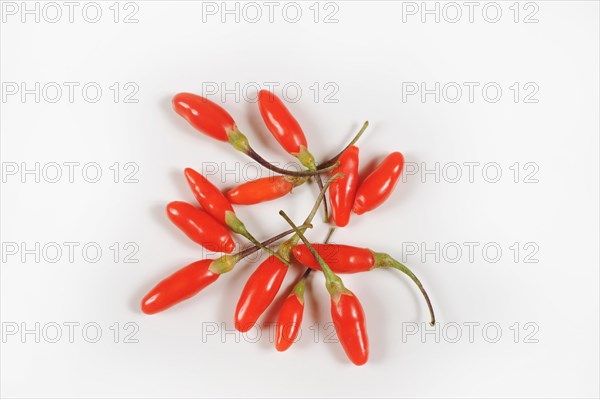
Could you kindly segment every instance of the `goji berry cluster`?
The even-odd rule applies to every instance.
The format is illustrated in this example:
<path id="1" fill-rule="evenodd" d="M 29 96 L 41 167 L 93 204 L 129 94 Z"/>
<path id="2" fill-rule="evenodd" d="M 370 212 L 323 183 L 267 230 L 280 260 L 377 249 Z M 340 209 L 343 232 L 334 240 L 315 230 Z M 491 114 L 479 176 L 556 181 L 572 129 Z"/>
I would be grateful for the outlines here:
<path id="1" fill-rule="evenodd" d="M 356 295 L 346 287 L 337 273 L 365 272 L 377 268 L 394 268 L 406 274 L 418 286 L 428 305 L 432 325 L 435 321 L 431 302 L 419 279 L 404 265 L 389 255 L 364 248 L 328 243 L 334 228 L 348 225 L 352 213 L 359 215 L 374 210 L 389 198 L 402 172 L 404 158 L 400 152 L 392 152 L 363 181 L 359 181 L 359 148 L 354 145 L 367 127 L 367 121 L 351 142 L 337 156 L 319 164 L 309 151 L 306 138 L 299 124 L 280 99 L 271 92 L 262 90 L 257 97 L 260 113 L 268 129 L 283 148 L 304 166 L 305 170 L 293 171 L 279 168 L 271 164 L 252 149 L 246 136 L 241 133 L 233 118 L 222 107 L 203 97 L 188 93 L 177 94 L 173 99 L 174 110 L 198 130 L 218 140 L 226 142 L 278 175 L 262 178 L 242 184 L 224 194 L 201 174 L 190 168 L 185 169 L 185 177 L 200 207 L 179 201 L 169 203 L 166 208 L 169 219 L 193 241 L 212 251 L 226 253 L 219 258 L 200 260 L 182 268 L 161 281 L 141 301 L 142 312 L 149 314 L 157 313 L 193 296 L 216 280 L 247 256 L 259 250 L 269 252 L 268 258 L 260 264 L 247 281 L 237 304 L 234 320 L 236 329 L 242 332 L 250 330 L 275 298 L 289 269 L 295 262 L 308 268 L 286 298 L 278 314 L 275 345 L 278 351 L 286 351 L 296 339 L 303 319 L 305 286 L 306 279 L 312 270 L 319 270 L 324 274 L 327 288 L 331 298 L 331 315 L 339 340 L 349 359 L 356 365 L 366 364 L 370 352 L 364 311 Z M 273 200 L 286 194 L 313 178 L 320 187 L 320 193 L 310 213 L 302 225 L 298 226 L 282 211 L 278 212 L 293 228 L 260 243 L 236 215 L 232 204 L 247 205 Z M 309 227 L 322 202 L 324 210 L 325 220 L 331 224 L 330 234 L 324 244 L 310 244 L 304 234 Z M 253 246 L 232 254 L 237 246 L 229 231 L 240 234 L 251 242 Z M 268 246 L 290 234 L 294 234 L 273 250 Z M 328 175 L 328 180 L 324 183 L 320 175 Z"/>

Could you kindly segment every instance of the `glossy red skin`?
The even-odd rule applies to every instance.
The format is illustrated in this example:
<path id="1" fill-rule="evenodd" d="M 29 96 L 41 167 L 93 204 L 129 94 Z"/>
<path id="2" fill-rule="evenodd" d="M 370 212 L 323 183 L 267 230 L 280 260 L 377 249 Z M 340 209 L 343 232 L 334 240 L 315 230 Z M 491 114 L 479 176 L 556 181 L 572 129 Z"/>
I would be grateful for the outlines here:
<path id="1" fill-rule="evenodd" d="M 223 224 L 226 224 L 226 211 L 235 212 L 229 201 L 221 191 L 201 174 L 190 168 L 186 168 L 184 172 L 189 185 L 196 199 L 203 209 L 214 218 Z"/>
<path id="2" fill-rule="evenodd" d="M 221 141 L 228 141 L 228 132 L 236 129 L 234 120 L 222 107 L 204 97 L 189 93 L 177 93 L 173 99 L 173 107 L 176 112 L 190 123 L 195 128 L 201 132 Z"/>
<path id="3" fill-rule="evenodd" d="M 275 257 L 271 255 L 265 261 L 261 263 L 248 280 L 242 292 L 238 301 L 235 313 L 235 327 L 238 331 L 245 332 L 251 329 L 262 314 L 272 302 L 279 290 L 288 270 L 288 266 Z"/>
<path id="4" fill-rule="evenodd" d="M 258 97 L 258 103 L 261 115 L 268 129 L 280 144 L 288 153 L 293 154 L 300 152 L 300 146 L 307 148 L 307 141 L 303 132 L 298 122 L 289 111 L 282 101 L 275 94 L 265 90 L 260 90 Z"/>
<path id="5" fill-rule="evenodd" d="M 141 303 L 141 308 L 144 313 L 149 314 L 160 312 L 174 305 L 195 295 L 200 291 L 217 280 L 220 275 L 212 272 L 208 269 L 213 260 L 208 259 L 195 262 L 179 270 L 163 280 L 154 287 L 143 299 Z"/>
<path id="6" fill-rule="evenodd" d="M 364 180 L 359 186 L 356 194 L 353 208 L 353 212 L 359 215 L 372 210 L 381 205 L 391 194 L 401 174 L 404 164 L 404 156 L 399 152 L 394 152 L 387 156 L 375 170 L 369 175 Z"/>
<path id="7" fill-rule="evenodd" d="M 176 201 L 168 204 L 166 209 L 169 219 L 192 240 L 210 251 L 230 253 L 234 250 L 236 245 L 227 229 L 211 216 L 207 213 L 186 202 Z"/>
<path id="8" fill-rule="evenodd" d="M 329 191 L 331 214 L 331 220 L 337 227 L 345 227 L 349 222 L 350 216 L 354 202 L 358 184 L 359 149 L 355 146 L 352 146 L 343 153 L 339 159 L 340 165 L 332 171 L 332 175 L 339 173 L 343 173 L 344 177 L 336 179 L 330 184 Z"/>
<path id="9" fill-rule="evenodd" d="M 294 186 L 295 185 L 283 176 L 272 176 L 270 177 L 260 178 L 240 185 L 227 192 L 226 195 L 230 202 L 234 204 L 247 205 L 255 204 L 272 200 L 279 198 L 291 192 Z"/>
<path id="10" fill-rule="evenodd" d="M 311 244 L 323 259 L 335 273 L 352 273 L 368 271 L 372 269 L 375 265 L 375 259 L 371 250 L 364 248 L 335 244 Z M 320 266 L 305 244 L 294 246 L 292 250 L 294 257 L 303 265 L 316 270 L 321 270 Z"/>
<path id="11" fill-rule="evenodd" d="M 277 350 L 281 352 L 287 350 L 295 341 L 299 333 L 303 317 L 304 306 L 296 294 L 293 293 L 287 297 L 282 306 L 279 313 L 276 326 L 276 332 L 275 345 Z"/>
<path id="12" fill-rule="evenodd" d="M 348 358 L 356 365 L 362 365 L 367 362 L 369 354 L 369 344 L 366 326 L 366 322 L 363 309 L 357 297 L 351 293 L 345 293 L 340 295 L 336 303 L 332 298 L 331 305 L 331 313 L 333 322 L 340 342 Z"/>

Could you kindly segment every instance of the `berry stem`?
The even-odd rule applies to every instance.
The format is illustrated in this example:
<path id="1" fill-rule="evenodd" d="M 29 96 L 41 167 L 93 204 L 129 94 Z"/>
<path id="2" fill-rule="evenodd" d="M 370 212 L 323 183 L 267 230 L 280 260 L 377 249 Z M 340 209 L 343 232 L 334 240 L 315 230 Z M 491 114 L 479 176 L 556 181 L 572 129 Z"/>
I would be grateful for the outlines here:
<path id="1" fill-rule="evenodd" d="M 323 168 L 328 168 L 338 160 L 339 158 L 345 151 L 356 143 L 368 127 L 369 123 L 368 121 L 365 121 L 360 130 L 359 131 L 348 145 L 334 157 L 318 165 L 318 171 L 323 170 Z"/>
<path id="2" fill-rule="evenodd" d="M 261 249 L 259 246 L 254 245 L 250 247 L 242 250 L 232 256 L 236 256 L 240 260 L 256 252 Z M 274 242 L 279 240 L 292 233 L 294 233 L 295 229 L 289 229 L 269 239 L 262 242 L 262 246 L 266 246 L 271 244 Z M 310 228 L 313 226 L 310 224 L 304 224 L 301 228 Z"/>
<path id="3" fill-rule="evenodd" d="M 316 200 L 310 213 L 304 221 L 303 225 L 310 225 L 319 208 L 321 202 L 325 197 L 326 191 L 329 186 L 335 179 L 345 176 L 341 173 L 337 173 L 329 178 L 320 192 Z M 296 233 L 294 235 L 280 245 L 278 250 L 282 255 L 285 258 L 289 261 L 290 257 L 291 249 L 299 242 L 300 236 Z M 305 227 L 298 229 L 302 232 L 306 231 Z"/>
<path id="4" fill-rule="evenodd" d="M 432 304 L 428 295 L 420 280 L 416 276 L 409 268 L 389 255 L 384 253 L 374 253 L 375 261 L 375 267 L 391 267 L 396 269 L 407 275 L 417 286 L 421 292 L 427 304 L 429 310 L 430 316 L 430 325 L 433 326 L 435 325 L 435 316 Z"/>
<path id="5" fill-rule="evenodd" d="M 283 210 L 280 210 L 279 214 L 283 217 L 290 226 L 294 229 L 296 233 L 299 237 L 304 243 L 313 255 L 321 267 L 323 274 L 324 274 L 328 284 L 340 278 L 335 275 L 335 274 L 314 248 L 306 238 L 300 230 Z"/>
<path id="6" fill-rule="evenodd" d="M 326 173 L 334 169 L 338 166 L 334 161 L 328 165 L 315 170 L 295 171 L 291 171 L 286 169 L 280 168 L 272 164 L 259 155 L 255 150 L 250 147 L 249 146 L 245 152 L 246 156 L 247 155 L 264 167 L 274 172 L 284 175 L 298 177 L 316 176 L 322 173 Z"/>
<path id="7" fill-rule="evenodd" d="M 328 205 L 326 197 L 324 197 L 323 202 L 324 220 L 325 224 L 329 222 L 329 218 Z M 323 182 L 321 178 L 321 176 L 315 176 L 314 178 L 318 186 L 320 191 L 322 191 L 324 186 L 323 187 Z"/>
<path id="8" fill-rule="evenodd" d="M 327 235 L 326 238 L 323 243 L 326 244 L 328 244 L 335 231 L 336 228 L 335 227 L 331 227 L 329 230 Z M 307 268 L 302 277 L 302 279 L 306 279 L 313 269 L 309 268 Z"/>

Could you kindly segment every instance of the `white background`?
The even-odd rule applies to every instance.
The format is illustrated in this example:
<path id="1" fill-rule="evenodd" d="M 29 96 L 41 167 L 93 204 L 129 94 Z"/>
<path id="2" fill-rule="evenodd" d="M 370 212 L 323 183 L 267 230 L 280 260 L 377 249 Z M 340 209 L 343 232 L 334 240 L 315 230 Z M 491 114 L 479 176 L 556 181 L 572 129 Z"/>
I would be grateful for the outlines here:
<path id="1" fill-rule="evenodd" d="M 153 2 L 121 3 L 116 24 L 113 2 L 101 3 L 102 17 L 94 24 L 83 19 L 81 2 L 69 23 L 68 8 L 58 2 L 63 18 L 51 24 L 56 12 L 39 3 L 40 17 L 3 11 L 1 30 L 1 155 L 2 159 L 1 388 L 2 397 L 206 397 L 259 396 L 402 397 L 599 396 L 598 193 L 599 8 L 597 1 L 519 3 L 516 23 L 513 2 L 498 2 L 503 15 L 493 24 L 495 8 L 479 3 L 470 22 L 467 7 L 458 2 L 463 17 L 454 24 L 455 11 L 439 3 L 440 16 L 409 13 L 422 3 L 346 2 L 320 5 L 316 23 L 313 2 L 299 3 L 303 15 L 293 24 L 294 10 L 282 16 L 283 2 L 276 7 L 271 24 L 266 4 L 258 2 L 263 18 L 254 24 L 255 11 L 239 3 L 240 16 L 204 13 L 201 2 Z M 196 297 L 159 315 L 145 316 L 139 309 L 139 300 L 157 281 L 180 267 L 208 255 L 184 237 L 164 216 L 164 204 L 175 199 L 193 201 L 182 174 L 184 167 L 219 167 L 210 180 L 226 189 L 254 175 L 243 155 L 194 131 L 170 109 L 170 97 L 181 90 L 202 93 L 208 86 L 220 88 L 208 97 L 223 103 L 260 153 L 280 164 L 291 160 L 267 133 L 254 102 L 256 87 L 276 82 L 275 93 L 282 96 L 282 86 L 302 88 L 301 96 L 289 91 L 289 107 L 299 120 L 318 160 L 335 154 L 367 118 L 372 124 L 360 144 L 362 171 L 367 171 L 391 150 L 401 150 L 414 169 L 384 206 L 353 221 L 335 235 L 335 241 L 401 255 L 424 245 L 406 260 L 428 289 L 438 314 L 439 343 L 434 334 L 422 335 L 428 312 L 411 282 L 391 270 L 343 277 L 366 308 L 372 355 L 367 366 L 355 367 L 346 359 L 338 343 L 325 342 L 330 309 L 321 274 L 311 277 L 302 338 L 286 353 L 277 353 L 265 326 L 260 341 L 233 333 L 233 312 L 242 287 L 256 264 L 243 263 Z M 282 200 L 239 209 L 238 214 L 258 237 L 266 238 L 287 228 L 276 212 L 283 208 L 299 223 L 309 210 L 317 188 L 307 184 Z M 52 264 L 53 252 L 22 256 L 6 249 L 23 242 L 26 248 L 64 242 L 78 242 L 72 262 L 64 246 L 62 257 Z M 463 88 L 462 97 L 453 103 L 455 92 L 406 97 L 406 89 L 424 83 L 428 89 L 454 82 Z M 11 87 L 35 88 L 54 81 L 65 90 L 55 104 L 53 90 L 36 96 L 9 93 Z M 71 183 L 64 165 L 60 181 L 52 183 L 51 163 L 80 162 Z M 97 183 L 85 182 L 80 167 L 95 161 L 104 173 Z M 81 87 L 91 81 L 102 87 L 102 96 L 95 104 L 82 96 Z M 85 259 L 80 249 L 87 243 L 97 243 L 103 254 L 96 264 Z M 503 90 L 497 103 L 482 94 L 483 85 L 492 82 Z M 139 247 L 134 263 L 123 262 L 128 241 Z M 124 183 L 128 161 L 138 166 L 134 183 Z M 495 263 L 493 247 L 486 258 L 481 250 L 487 242 L 503 251 Z M 101 328 L 102 336 L 93 344 L 94 329 L 81 333 L 86 322 Z M 280 294 L 285 296 L 301 268 L 288 275 Z M 314 241 L 322 240 L 327 228 L 321 225 L 309 234 Z M 64 82 L 79 83 L 71 103 Z M 464 81 L 478 83 L 471 103 Z M 34 168 L 37 161 L 42 175 L 22 174 L 22 167 Z M 126 322 L 139 328 L 128 344 Z M 479 162 L 470 182 L 466 162 Z M 136 104 L 122 101 L 137 86 Z M 277 303 L 260 322 L 274 321 Z M 134 11 L 138 23 L 123 23 L 124 17 Z M 71 343 L 66 323 L 77 323 Z M 116 182 L 111 166 L 117 161 L 121 172 Z M 464 242 L 476 243 L 473 260 Z M 422 174 L 423 167 L 433 170 L 439 161 L 439 173 Z M 118 102 L 109 87 L 120 83 Z M 23 334 L 23 327 L 34 331 L 38 322 L 40 334 Z M 117 241 L 121 249 L 117 260 L 111 246 Z M 52 344 L 56 331 L 56 322 L 63 336 Z M 497 168 L 502 172 L 500 180 L 492 184 Z M 467 323 L 476 323 L 471 340 Z M 519 83 L 519 99 L 515 102 L 515 82 Z M 456 244 L 463 255 L 454 261 Z M 453 183 L 457 168 L 460 164 L 461 177 Z M 217 324 L 217 334 L 204 334 Z"/>

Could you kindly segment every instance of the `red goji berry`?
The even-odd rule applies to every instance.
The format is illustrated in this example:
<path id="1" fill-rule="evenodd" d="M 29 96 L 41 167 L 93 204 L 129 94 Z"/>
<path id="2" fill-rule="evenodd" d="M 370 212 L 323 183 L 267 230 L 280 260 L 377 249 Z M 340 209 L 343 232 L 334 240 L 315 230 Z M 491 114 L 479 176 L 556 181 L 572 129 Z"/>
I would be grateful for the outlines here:
<path id="1" fill-rule="evenodd" d="M 357 190 L 354 202 L 353 212 L 359 215 L 372 210 L 381 205 L 391 194 L 395 186 L 402 171 L 404 163 L 404 158 L 402 154 L 398 152 L 394 152 L 387 156 L 375 170 L 361 182 Z"/>

